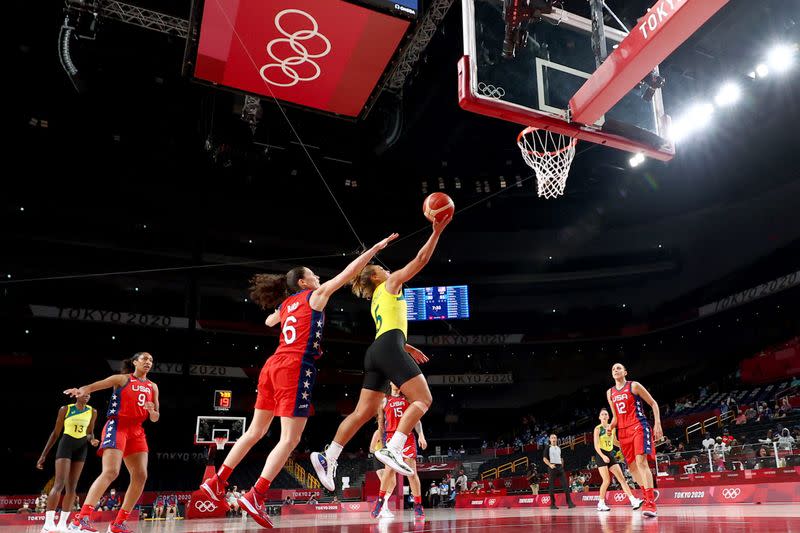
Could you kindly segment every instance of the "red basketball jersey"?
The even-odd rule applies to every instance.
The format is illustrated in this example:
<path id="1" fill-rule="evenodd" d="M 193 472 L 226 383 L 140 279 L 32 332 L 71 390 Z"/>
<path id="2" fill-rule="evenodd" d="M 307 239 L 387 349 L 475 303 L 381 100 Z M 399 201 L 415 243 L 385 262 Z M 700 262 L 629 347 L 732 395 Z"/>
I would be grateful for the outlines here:
<path id="1" fill-rule="evenodd" d="M 386 434 L 396 432 L 399 422 L 408 406 L 409 402 L 403 396 L 387 396 L 384 408 L 384 429 Z"/>
<path id="2" fill-rule="evenodd" d="M 642 402 L 639 396 L 632 393 L 632 381 L 627 381 L 621 389 L 618 389 L 614 386 L 610 388 L 610 395 L 611 399 L 617 419 L 617 427 L 621 429 L 637 425 L 646 426 L 648 423 L 644 413 Z"/>
<path id="3" fill-rule="evenodd" d="M 313 291 L 307 290 L 293 294 L 280 304 L 280 317 L 281 329 L 279 345 L 274 355 L 288 355 L 295 354 L 304 358 L 308 357 L 319 358 L 322 354 L 322 333 L 325 319 L 324 312 L 314 310 L 310 307 L 309 300 Z"/>
<path id="4" fill-rule="evenodd" d="M 123 387 L 114 390 L 109 403 L 107 414 L 108 418 L 121 419 L 128 421 L 133 421 L 142 422 L 148 418 L 149 414 L 144 406 L 149 402 L 153 402 L 154 394 L 153 383 L 147 379 L 140 379 L 132 374 L 128 376 L 128 381 Z"/>

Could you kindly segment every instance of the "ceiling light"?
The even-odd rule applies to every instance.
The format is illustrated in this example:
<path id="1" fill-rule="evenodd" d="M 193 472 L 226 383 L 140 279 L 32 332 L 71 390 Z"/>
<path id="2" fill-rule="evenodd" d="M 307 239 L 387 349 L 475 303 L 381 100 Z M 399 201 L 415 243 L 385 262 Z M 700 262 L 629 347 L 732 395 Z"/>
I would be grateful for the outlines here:
<path id="1" fill-rule="evenodd" d="M 784 44 L 780 44 L 775 46 L 768 52 L 767 59 L 768 66 L 778 72 L 784 72 L 790 68 L 794 60 L 795 51 L 795 47 Z"/>
<path id="2" fill-rule="evenodd" d="M 629 159 L 629 165 L 634 168 L 638 166 L 645 161 L 645 156 L 641 153 L 637 153 Z"/>
<path id="3" fill-rule="evenodd" d="M 738 84 L 731 82 L 727 82 L 721 86 L 715 97 L 716 106 L 725 107 L 735 104 L 741 97 L 741 88 Z"/>

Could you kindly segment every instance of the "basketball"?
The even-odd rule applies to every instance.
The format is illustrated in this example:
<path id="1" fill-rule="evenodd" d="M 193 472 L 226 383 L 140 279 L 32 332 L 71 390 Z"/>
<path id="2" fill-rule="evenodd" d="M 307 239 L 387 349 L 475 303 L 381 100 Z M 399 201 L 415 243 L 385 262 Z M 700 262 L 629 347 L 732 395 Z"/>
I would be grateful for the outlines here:
<path id="1" fill-rule="evenodd" d="M 441 221 L 446 216 L 452 217 L 454 214 L 454 202 L 446 193 L 436 192 L 429 195 L 425 200 L 423 204 L 423 214 L 430 222 Z"/>

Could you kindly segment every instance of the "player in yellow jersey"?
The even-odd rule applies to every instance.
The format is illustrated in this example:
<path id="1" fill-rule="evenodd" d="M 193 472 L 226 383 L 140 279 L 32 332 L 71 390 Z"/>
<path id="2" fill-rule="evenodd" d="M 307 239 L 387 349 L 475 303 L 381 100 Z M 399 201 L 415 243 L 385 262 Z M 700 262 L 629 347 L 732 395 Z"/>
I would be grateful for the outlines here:
<path id="1" fill-rule="evenodd" d="M 606 493 L 610 483 L 610 472 L 614 475 L 627 497 L 634 511 L 640 508 L 644 502 L 634 497 L 625 479 L 620 466 L 615 459 L 614 446 L 618 444 L 616 437 L 616 429 L 609 426 L 609 414 L 607 408 L 602 408 L 598 417 L 600 423 L 594 428 L 594 438 L 595 458 L 602 481 L 597 509 L 599 511 L 611 511 L 605 501 Z"/>
<path id="2" fill-rule="evenodd" d="M 60 436 L 55 458 L 55 480 L 52 488 L 48 495 L 43 533 L 59 530 L 66 531 L 68 516 L 75 502 L 77 484 L 86 459 L 89 445 L 98 446 L 99 442 L 94 436 L 94 427 L 97 417 L 97 411 L 88 405 L 89 393 L 77 398 L 76 403 L 63 406 L 59 409 L 54 428 L 36 465 L 38 469 L 43 470 L 47 455 Z M 62 492 L 65 491 L 58 526 L 54 522 L 55 510 Z"/>
<path id="3" fill-rule="evenodd" d="M 365 376 L 356 409 L 342 421 L 333 440 L 323 453 L 311 453 L 311 461 L 322 484 L 329 490 L 335 490 L 335 474 L 338 458 L 343 448 L 361 427 L 369 421 L 380 407 L 388 388 L 389 381 L 396 384 L 409 403 L 394 434 L 385 447 L 376 453 L 376 458 L 387 466 L 404 475 L 411 476 L 414 472 L 402 458 L 402 449 L 409 434 L 432 404 L 432 397 L 425 378 L 418 365 L 428 360 L 422 352 L 407 344 L 407 309 L 402 286 L 421 271 L 431 258 L 442 232 L 451 220 L 449 216 L 438 222 L 433 222 L 432 234 L 413 260 L 404 267 L 392 273 L 376 265 L 371 265 L 364 268 L 353 282 L 353 293 L 360 297 L 371 299 L 371 312 L 376 328 L 376 338 L 366 352 L 364 363 Z"/>

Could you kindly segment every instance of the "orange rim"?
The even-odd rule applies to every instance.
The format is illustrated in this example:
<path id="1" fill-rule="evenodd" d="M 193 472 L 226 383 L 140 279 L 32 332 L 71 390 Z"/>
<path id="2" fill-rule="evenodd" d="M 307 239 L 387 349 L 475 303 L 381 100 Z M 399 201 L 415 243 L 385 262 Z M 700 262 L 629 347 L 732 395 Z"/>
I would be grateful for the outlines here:
<path id="1" fill-rule="evenodd" d="M 577 138 L 571 138 L 571 141 L 567 145 L 560 149 L 548 152 L 537 152 L 525 149 L 521 146 L 525 135 L 543 129 L 531 126 L 530 126 L 521 131 L 518 135 L 517 140 L 517 144 L 520 145 L 521 149 L 530 155 L 538 157 L 554 156 L 562 153 L 574 146 L 577 142 Z"/>

